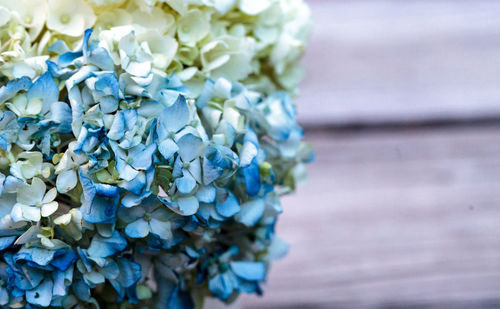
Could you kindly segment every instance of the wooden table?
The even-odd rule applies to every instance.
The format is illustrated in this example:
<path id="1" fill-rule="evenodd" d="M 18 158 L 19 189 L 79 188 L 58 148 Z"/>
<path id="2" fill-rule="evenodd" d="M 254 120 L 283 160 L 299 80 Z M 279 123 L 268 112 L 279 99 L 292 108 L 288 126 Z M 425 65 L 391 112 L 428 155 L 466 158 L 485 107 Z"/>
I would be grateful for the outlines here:
<path id="1" fill-rule="evenodd" d="M 291 245 L 290 256 L 273 264 L 264 298 L 245 297 L 244 308 L 298 308 L 321 307 L 327 308 L 402 307 L 413 305 L 429 305 L 453 308 L 458 304 L 475 304 L 471 308 L 493 303 L 500 306 L 500 140 L 500 126 L 433 129 L 385 130 L 336 133 L 332 132 L 310 132 L 310 141 L 314 143 L 319 157 L 310 167 L 308 184 L 300 188 L 296 195 L 285 199 L 284 204 L 285 211 L 278 225 L 278 231 Z"/>
<path id="2" fill-rule="evenodd" d="M 316 0 L 311 2 L 316 25 L 305 62 L 309 72 L 298 100 L 300 120 L 306 127 L 307 139 L 315 145 L 318 160 L 309 167 L 309 183 L 283 201 L 285 211 L 278 225 L 278 233 L 291 244 L 290 256 L 273 264 L 263 298 L 245 296 L 237 303 L 244 308 L 500 308 L 500 120 L 500 1 L 348 1 Z"/>

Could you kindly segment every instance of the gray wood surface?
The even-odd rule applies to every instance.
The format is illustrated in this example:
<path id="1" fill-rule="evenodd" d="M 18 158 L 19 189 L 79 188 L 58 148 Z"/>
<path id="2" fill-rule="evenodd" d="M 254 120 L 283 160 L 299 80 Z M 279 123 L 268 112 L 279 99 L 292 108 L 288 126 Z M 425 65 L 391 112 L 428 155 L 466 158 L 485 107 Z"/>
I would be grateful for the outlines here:
<path id="1" fill-rule="evenodd" d="M 309 182 L 294 195 L 284 199 L 284 212 L 276 230 L 292 245 L 290 255 L 272 266 L 264 297 L 245 296 L 234 307 L 251 308 L 500 308 L 500 122 L 481 125 L 481 120 L 500 119 L 500 0 L 410 0 L 406 1 L 310 0 L 316 25 L 304 63 L 308 74 L 297 99 L 300 122 L 314 130 L 305 133 L 317 150 L 317 161 L 309 167 Z M 417 123 L 458 123 L 471 120 L 476 124 L 438 127 L 404 126 Z M 353 125 L 368 125 L 369 130 L 352 130 Z"/>
<path id="2" fill-rule="evenodd" d="M 276 262 L 272 268 L 264 297 L 246 296 L 238 303 L 244 308 L 396 308 L 414 306 L 428 306 L 438 308 L 500 308 L 500 127 L 478 127 L 348 132 L 316 132 L 309 134 L 309 139 L 316 147 L 317 161 L 309 167 L 309 183 L 300 188 L 296 195 L 284 200 L 284 213 L 278 225 L 278 233 L 291 244 L 291 252 L 285 259 Z"/>
<path id="3" fill-rule="evenodd" d="M 337 125 L 357 123 L 370 124 L 393 122 L 410 122 L 500 117 L 500 1 L 490 0 L 410 0 L 406 1 L 388 0 L 361 1 L 357 0 L 310 0 L 315 26 L 304 62 L 307 73 L 298 101 L 300 118 L 303 123 Z"/>

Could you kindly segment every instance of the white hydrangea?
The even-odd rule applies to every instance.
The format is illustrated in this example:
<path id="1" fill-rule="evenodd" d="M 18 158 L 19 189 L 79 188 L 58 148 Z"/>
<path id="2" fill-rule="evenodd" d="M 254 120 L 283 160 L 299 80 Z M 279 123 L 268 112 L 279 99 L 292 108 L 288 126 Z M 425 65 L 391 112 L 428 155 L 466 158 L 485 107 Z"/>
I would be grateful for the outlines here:
<path id="1" fill-rule="evenodd" d="M 127 0 L 88 0 L 88 3 L 94 7 L 98 9 L 111 9 L 111 7 L 117 7 L 124 3 Z"/>
<path id="2" fill-rule="evenodd" d="M 92 8 L 88 3 L 82 0 L 74 0 L 70 1 L 64 0 L 48 0 L 49 10 L 47 22 L 47 27 L 51 30 L 53 30 L 59 33 L 73 37 L 81 36 L 86 29 L 92 27 L 96 21 L 96 17 Z"/>
<path id="3" fill-rule="evenodd" d="M 251 72 L 252 68 L 251 63 L 254 50 L 255 42 L 253 38 L 245 37 L 241 38 L 227 35 L 209 42 L 201 48 L 201 61 L 203 65 L 203 71 L 212 78 L 223 77 L 232 80 L 240 80 L 248 76 Z"/>
<path id="4" fill-rule="evenodd" d="M 6 24 L 10 19 L 10 10 L 5 7 L 1 6 L 0 7 L 0 27 Z"/>
<path id="5" fill-rule="evenodd" d="M 38 36 L 42 29 L 47 19 L 48 6 L 46 0 L 21 0 L 17 1 L 5 0 L 0 0 L 0 6 L 4 7 L 10 11 L 10 18 L 15 20 L 21 25 L 25 27 L 29 31 L 30 37 L 33 40 Z"/>
<path id="6" fill-rule="evenodd" d="M 44 63 L 48 53 L 47 48 L 60 39 L 71 49 L 78 48 L 86 28 L 93 28 L 116 61 L 122 57 L 114 52 L 119 41 L 130 29 L 134 30 L 140 46 L 148 49 L 147 53 L 152 57 L 151 65 L 157 74 L 178 73 L 182 80 L 196 91 L 201 90 L 201 80 L 206 77 L 222 77 L 241 82 L 251 89 L 267 93 L 280 88 L 294 94 L 303 75 L 300 59 L 304 51 L 311 26 L 310 10 L 303 0 L 68 0 L 0 0 L 0 72 L 11 78 L 24 74 L 30 76 L 46 68 Z"/>

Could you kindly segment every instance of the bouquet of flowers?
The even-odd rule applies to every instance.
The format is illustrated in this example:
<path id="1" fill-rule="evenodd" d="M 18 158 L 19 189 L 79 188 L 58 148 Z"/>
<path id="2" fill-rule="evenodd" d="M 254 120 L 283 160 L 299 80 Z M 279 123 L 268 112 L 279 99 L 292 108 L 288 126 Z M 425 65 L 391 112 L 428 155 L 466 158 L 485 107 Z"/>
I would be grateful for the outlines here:
<path id="1" fill-rule="evenodd" d="M 296 183 L 305 177 L 304 165 L 314 156 L 310 147 L 302 142 L 303 133 L 296 121 L 295 106 L 291 100 L 303 72 L 299 63 L 310 26 L 309 8 L 299 0 L 0 0 L 0 308 L 62 307 L 67 308 L 201 308 L 205 297 L 215 297 L 230 303 L 241 293 L 260 293 L 270 261 L 285 255 L 288 246 L 273 233 L 277 218 L 282 211 L 279 197 L 294 190 Z"/>

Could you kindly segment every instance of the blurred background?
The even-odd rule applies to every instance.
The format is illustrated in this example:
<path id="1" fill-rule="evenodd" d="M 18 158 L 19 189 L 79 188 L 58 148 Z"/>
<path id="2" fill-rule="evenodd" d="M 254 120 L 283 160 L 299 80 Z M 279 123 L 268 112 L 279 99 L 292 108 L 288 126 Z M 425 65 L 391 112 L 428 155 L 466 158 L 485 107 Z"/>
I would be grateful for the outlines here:
<path id="1" fill-rule="evenodd" d="M 309 166 L 309 182 L 283 201 L 285 211 L 278 224 L 278 233 L 292 246 L 289 256 L 273 264 L 263 298 L 248 296 L 239 301 L 238 307 L 249 308 L 500 308 L 500 1 L 488 0 L 369 1 L 349 0 L 309 0 L 315 25 L 304 61 L 307 73 L 297 100 L 300 121 L 305 128 L 306 139 L 315 145 L 317 160 Z"/>

